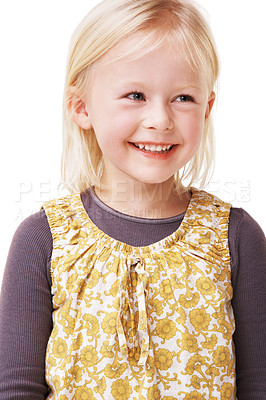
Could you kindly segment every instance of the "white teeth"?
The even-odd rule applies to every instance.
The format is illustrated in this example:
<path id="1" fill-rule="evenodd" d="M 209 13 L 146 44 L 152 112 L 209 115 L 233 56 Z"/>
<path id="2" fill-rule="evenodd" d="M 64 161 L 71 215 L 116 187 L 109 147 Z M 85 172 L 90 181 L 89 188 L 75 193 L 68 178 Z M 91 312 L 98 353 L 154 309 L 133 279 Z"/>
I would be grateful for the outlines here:
<path id="1" fill-rule="evenodd" d="M 135 146 L 142 150 L 143 149 L 147 151 L 158 152 L 162 152 L 167 151 L 174 145 L 163 145 L 165 146 L 152 144 L 151 145 L 145 144 L 135 144 Z"/>

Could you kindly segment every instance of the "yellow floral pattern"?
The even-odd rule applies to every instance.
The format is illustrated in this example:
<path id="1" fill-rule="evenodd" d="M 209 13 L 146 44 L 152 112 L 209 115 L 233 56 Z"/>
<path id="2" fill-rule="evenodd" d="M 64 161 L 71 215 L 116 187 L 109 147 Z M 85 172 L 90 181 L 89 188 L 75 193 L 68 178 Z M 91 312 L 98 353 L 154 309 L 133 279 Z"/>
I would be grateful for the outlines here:
<path id="1" fill-rule="evenodd" d="M 44 207 L 53 237 L 53 252 L 51 262 L 53 305 L 53 329 L 47 346 L 46 363 L 46 380 L 51 389 L 47 399 L 54 400 L 66 399 L 127 400 L 193 400 L 197 399 L 216 400 L 235 400 L 235 360 L 233 346 L 234 319 L 231 304 L 232 293 L 228 239 L 228 226 L 230 205 L 203 191 L 192 189 L 192 196 L 185 216 L 178 230 L 163 240 L 145 247 L 133 247 L 113 239 L 100 230 L 89 218 L 81 202 L 80 194 L 75 194 L 45 203 Z"/>

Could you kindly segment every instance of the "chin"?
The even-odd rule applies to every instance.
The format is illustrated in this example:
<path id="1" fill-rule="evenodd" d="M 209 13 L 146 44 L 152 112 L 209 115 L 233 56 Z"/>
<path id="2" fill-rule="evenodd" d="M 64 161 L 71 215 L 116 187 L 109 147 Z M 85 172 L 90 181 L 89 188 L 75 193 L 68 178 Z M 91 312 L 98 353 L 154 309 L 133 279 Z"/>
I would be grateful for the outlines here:
<path id="1" fill-rule="evenodd" d="M 174 175 L 169 176 L 165 177 L 154 177 L 154 176 L 149 178 L 149 177 L 144 178 L 143 176 L 139 181 L 145 184 L 156 185 L 166 183 L 166 182 L 174 180 Z"/>

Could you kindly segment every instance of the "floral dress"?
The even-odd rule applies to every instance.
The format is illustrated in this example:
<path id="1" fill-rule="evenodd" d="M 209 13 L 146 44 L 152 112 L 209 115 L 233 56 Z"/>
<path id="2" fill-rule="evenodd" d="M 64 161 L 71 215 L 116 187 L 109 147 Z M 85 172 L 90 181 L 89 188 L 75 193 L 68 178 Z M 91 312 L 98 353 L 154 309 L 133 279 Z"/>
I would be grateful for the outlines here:
<path id="1" fill-rule="evenodd" d="M 234 319 L 231 305 L 232 291 L 230 276 L 230 260 L 228 244 L 228 226 L 230 205 L 203 191 L 193 189 L 191 199 L 184 218 L 178 230 L 159 242 L 143 247 L 134 247 L 113 239 L 103 232 L 91 221 L 82 204 L 79 193 L 45 203 L 44 207 L 53 237 L 53 250 L 51 262 L 53 304 L 53 329 L 47 346 L 46 367 L 46 380 L 51 389 L 47 399 L 60 400 L 107 400 L 235 400 L 235 360 L 232 336 L 234 331 Z"/>

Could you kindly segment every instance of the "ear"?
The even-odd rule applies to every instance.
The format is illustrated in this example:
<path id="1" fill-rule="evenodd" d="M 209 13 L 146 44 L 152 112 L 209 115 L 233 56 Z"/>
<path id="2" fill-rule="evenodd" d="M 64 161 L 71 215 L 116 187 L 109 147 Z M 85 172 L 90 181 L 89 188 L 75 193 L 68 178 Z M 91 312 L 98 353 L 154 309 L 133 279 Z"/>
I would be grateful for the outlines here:
<path id="1" fill-rule="evenodd" d="M 207 120 L 210 115 L 216 96 L 214 91 L 212 91 L 209 97 L 205 113 L 205 121 Z"/>
<path id="2" fill-rule="evenodd" d="M 87 130 L 91 128 L 92 128 L 92 126 L 90 116 L 87 108 L 88 108 L 86 103 L 77 93 L 77 92 L 76 88 L 72 86 L 68 90 L 67 96 L 69 100 L 68 101 L 67 106 L 69 114 L 70 115 L 72 120 L 83 129 Z"/>

